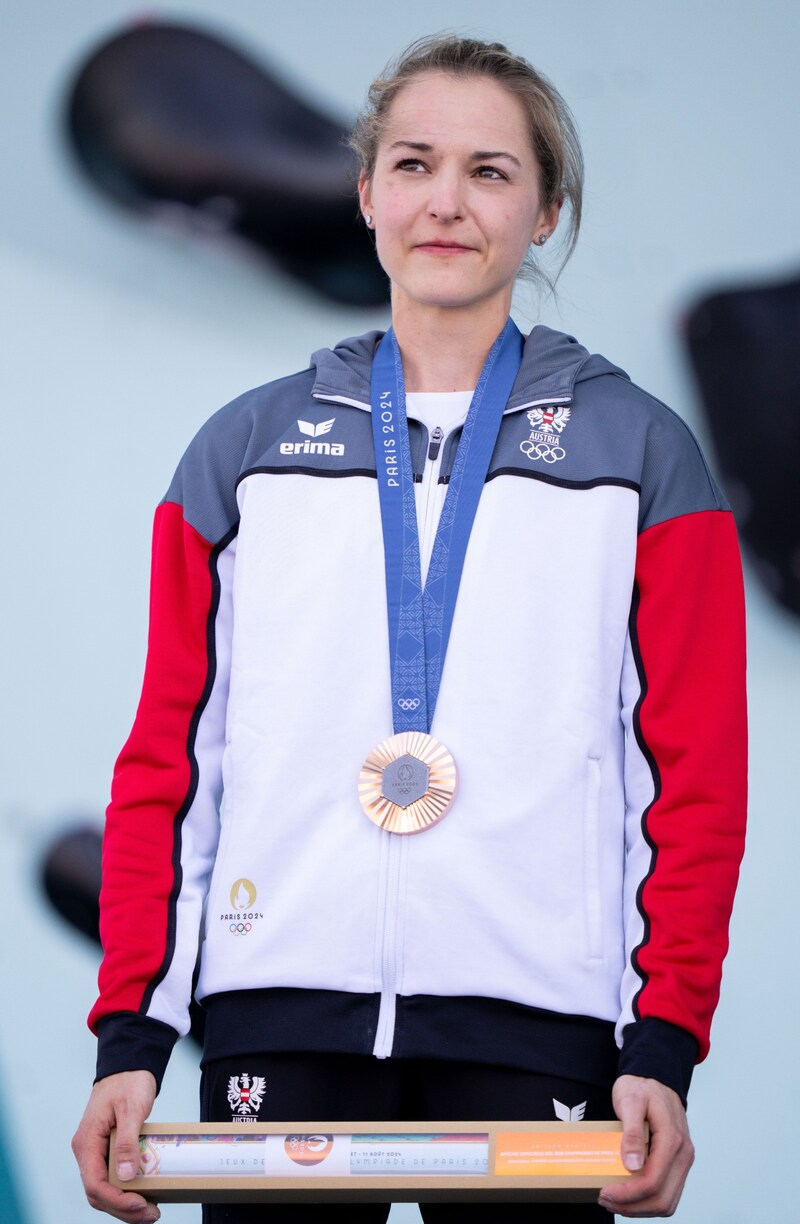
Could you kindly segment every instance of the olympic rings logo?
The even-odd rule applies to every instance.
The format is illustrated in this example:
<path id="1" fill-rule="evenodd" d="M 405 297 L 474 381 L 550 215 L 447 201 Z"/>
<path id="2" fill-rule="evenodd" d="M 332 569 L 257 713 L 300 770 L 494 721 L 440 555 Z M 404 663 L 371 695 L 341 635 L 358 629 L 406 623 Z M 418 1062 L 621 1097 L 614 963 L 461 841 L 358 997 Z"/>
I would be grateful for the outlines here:
<path id="1" fill-rule="evenodd" d="M 564 449 L 560 446 L 553 446 L 541 442 L 535 443 L 529 440 L 521 443 L 520 448 L 527 457 L 532 461 L 540 459 L 547 463 L 553 463 L 564 458 L 566 453 Z"/>
<path id="2" fill-rule="evenodd" d="M 244 936 L 250 932 L 252 928 L 252 924 L 249 922 L 241 922 L 237 923 L 231 923 L 229 927 L 230 932 L 237 936 Z"/>
<path id="3" fill-rule="evenodd" d="M 402 710 L 407 711 L 414 710 L 418 708 L 420 704 L 420 699 L 416 698 L 410 699 L 406 698 L 404 699 L 398 699 L 397 703 Z"/>

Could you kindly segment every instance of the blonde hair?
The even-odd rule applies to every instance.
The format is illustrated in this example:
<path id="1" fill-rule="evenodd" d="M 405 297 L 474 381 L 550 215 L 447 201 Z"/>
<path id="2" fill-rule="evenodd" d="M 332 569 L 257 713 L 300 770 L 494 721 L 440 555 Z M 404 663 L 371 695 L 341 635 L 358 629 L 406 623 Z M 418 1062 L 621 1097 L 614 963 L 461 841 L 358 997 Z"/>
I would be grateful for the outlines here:
<path id="1" fill-rule="evenodd" d="M 552 289 L 577 243 L 582 211 L 584 163 L 575 122 L 567 104 L 551 82 L 522 57 L 512 54 L 503 44 L 445 34 L 419 38 L 391 62 L 369 87 L 366 104 L 355 124 L 349 142 L 359 158 L 363 175 L 368 181 L 374 173 L 377 152 L 395 97 L 418 75 L 440 71 L 456 76 L 484 76 L 496 81 L 520 100 L 527 118 L 531 145 L 539 164 L 542 204 L 545 209 L 561 202 L 568 203 L 559 262 L 553 275 L 548 275 L 529 251 L 520 273 Z"/>

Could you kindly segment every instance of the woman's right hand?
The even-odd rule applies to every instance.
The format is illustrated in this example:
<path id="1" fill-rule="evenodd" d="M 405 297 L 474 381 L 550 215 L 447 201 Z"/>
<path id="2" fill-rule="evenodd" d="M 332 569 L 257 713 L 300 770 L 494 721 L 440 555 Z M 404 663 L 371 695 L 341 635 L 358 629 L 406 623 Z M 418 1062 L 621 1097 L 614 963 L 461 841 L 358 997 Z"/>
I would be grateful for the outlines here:
<path id="1" fill-rule="evenodd" d="M 115 1160 L 117 1177 L 124 1181 L 135 1177 L 139 1166 L 139 1136 L 142 1124 L 148 1116 L 156 1096 L 156 1080 L 149 1071 L 138 1070 L 115 1074 L 98 1081 L 94 1086 L 85 1112 L 72 1142 L 72 1148 L 78 1163 L 87 1199 L 92 1206 L 130 1224 L 151 1224 L 161 1216 L 158 1207 L 137 1194 L 120 1190 L 110 1184 L 108 1166 L 110 1132 L 116 1128 Z"/>

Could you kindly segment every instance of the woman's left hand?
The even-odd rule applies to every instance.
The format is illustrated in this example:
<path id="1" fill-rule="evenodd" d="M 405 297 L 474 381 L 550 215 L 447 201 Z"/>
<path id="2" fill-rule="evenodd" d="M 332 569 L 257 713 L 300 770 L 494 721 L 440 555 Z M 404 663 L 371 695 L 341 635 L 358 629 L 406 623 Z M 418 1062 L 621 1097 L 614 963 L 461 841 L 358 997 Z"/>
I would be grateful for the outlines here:
<path id="1" fill-rule="evenodd" d="M 628 1181 L 606 1187 L 600 1192 L 599 1203 L 609 1211 L 630 1217 L 671 1216 L 676 1210 L 694 1155 L 684 1108 L 678 1094 L 658 1081 L 631 1075 L 623 1075 L 616 1081 L 613 1091 L 614 1109 L 623 1126 L 622 1153 L 623 1164 L 635 1175 Z M 649 1127 L 650 1141 L 648 1152 L 645 1135 L 645 1122 Z"/>

